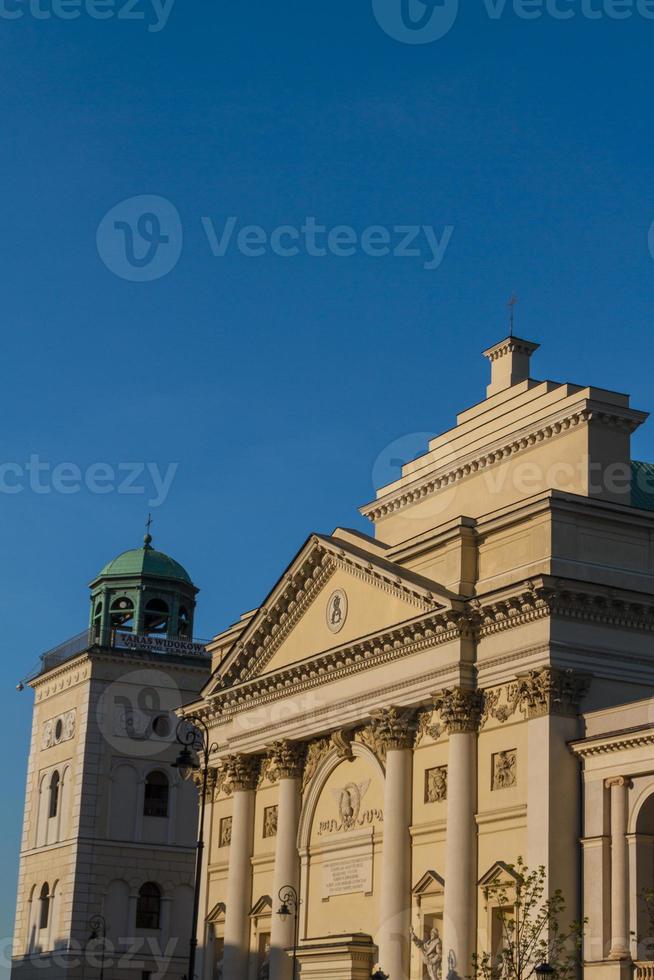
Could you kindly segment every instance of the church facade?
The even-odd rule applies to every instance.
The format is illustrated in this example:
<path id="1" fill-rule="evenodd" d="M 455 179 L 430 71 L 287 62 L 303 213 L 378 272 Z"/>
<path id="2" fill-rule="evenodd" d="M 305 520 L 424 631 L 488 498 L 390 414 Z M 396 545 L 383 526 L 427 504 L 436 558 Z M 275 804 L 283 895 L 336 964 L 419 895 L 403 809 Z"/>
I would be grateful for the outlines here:
<path id="1" fill-rule="evenodd" d="M 621 394 L 588 386 L 534 380 L 529 367 L 537 345 L 511 336 L 485 352 L 492 374 L 485 400 L 458 415 L 456 427 L 438 437 L 362 510 L 374 527 L 371 536 L 339 527 L 332 535 L 312 534 L 260 605 L 211 641 L 212 675 L 198 699 L 183 711 L 209 726 L 212 746 L 199 926 L 200 980 L 290 980 L 295 967 L 303 980 L 364 980 L 378 967 L 393 980 L 421 980 L 470 975 L 474 952 L 497 953 L 503 940 L 488 885 L 502 881 L 511 895 L 513 865 L 521 856 L 530 868 L 545 867 L 547 894 L 562 889 L 570 919 L 587 915 L 583 971 L 606 980 L 630 976 L 643 954 L 638 894 L 653 882 L 654 758 L 650 697 L 654 694 L 654 484 L 650 467 L 632 461 L 631 435 L 647 418 Z"/>
<path id="2" fill-rule="evenodd" d="M 34 692 L 33 726 L 28 767 L 11 978 L 30 980 L 45 976 L 57 980 L 97 978 L 101 973 L 116 980 L 147 980 L 160 977 L 179 978 L 186 972 L 191 934 L 198 813 L 197 792 L 192 782 L 184 782 L 175 770 L 177 708 L 197 697 L 210 673 L 204 646 L 193 642 L 193 620 L 197 590 L 181 565 L 153 547 L 148 533 L 142 547 L 125 552 L 104 567 L 91 585 L 90 628 L 42 657 L 40 667 L 27 682 Z"/>

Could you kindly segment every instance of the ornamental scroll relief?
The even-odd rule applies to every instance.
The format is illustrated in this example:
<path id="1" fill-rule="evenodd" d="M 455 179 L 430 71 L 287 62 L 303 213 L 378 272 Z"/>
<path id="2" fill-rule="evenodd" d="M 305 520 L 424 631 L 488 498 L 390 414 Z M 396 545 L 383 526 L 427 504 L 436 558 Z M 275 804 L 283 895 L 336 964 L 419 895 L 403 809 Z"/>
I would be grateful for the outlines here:
<path id="1" fill-rule="evenodd" d="M 75 736 L 76 724 L 76 709 L 71 709 L 63 714 L 44 722 L 43 726 L 41 744 L 41 751 L 61 743 L 70 740 Z"/>

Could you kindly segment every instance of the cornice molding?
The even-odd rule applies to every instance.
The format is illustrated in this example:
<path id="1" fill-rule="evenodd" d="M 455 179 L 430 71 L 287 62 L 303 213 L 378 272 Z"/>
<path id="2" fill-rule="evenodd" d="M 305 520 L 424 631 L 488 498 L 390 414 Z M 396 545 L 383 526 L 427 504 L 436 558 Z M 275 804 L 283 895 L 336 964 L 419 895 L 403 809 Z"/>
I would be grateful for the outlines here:
<path id="1" fill-rule="evenodd" d="M 321 654 L 271 673 L 262 675 L 230 688 L 217 690 L 211 697 L 211 703 L 222 713 L 233 713 L 255 707 L 288 695 L 288 692 L 299 693 L 328 681 L 336 680 L 454 640 L 469 632 L 469 623 L 466 617 L 456 612 L 435 613 L 384 632 L 366 640 L 360 640 L 341 648 Z"/>
<path id="2" fill-rule="evenodd" d="M 571 742 L 571 749 L 577 755 L 584 758 L 602 755 L 608 755 L 626 749 L 630 749 L 654 744 L 654 726 L 640 732 L 614 733 L 604 736 L 596 736 L 588 740 Z"/>
<path id="3" fill-rule="evenodd" d="M 453 466 L 449 464 L 412 483 L 407 487 L 403 487 L 360 508 L 361 514 L 374 522 L 417 503 L 439 491 L 545 441 L 552 439 L 582 424 L 596 422 L 632 432 L 643 422 L 643 414 L 627 408 L 619 409 L 612 407 L 612 411 L 603 411 L 599 406 L 595 407 L 591 401 L 584 399 L 582 404 L 572 410 L 568 408 L 552 417 L 536 428 L 525 428 L 508 440 L 498 440 L 480 454 L 470 454 Z"/>
<path id="4" fill-rule="evenodd" d="M 644 596 L 641 602 L 630 596 L 622 598 L 613 590 L 542 578 L 524 583 L 520 591 L 485 600 L 470 600 L 457 609 L 429 613 L 411 621 L 269 673 L 212 693 L 198 709 L 210 723 L 228 723 L 235 713 L 255 708 L 330 683 L 463 638 L 478 641 L 484 637 L 551 616 L 566 617 L 626 629 L 654 632 L 654 599 L 649 604 Z M 526 658 L 522 649 L 476 666 L 483 673 L 496 664 Z M 484 712 L 482 723 L 490 716 L 502 721 L 507 709 L 511 715 L 515 692 L 509 692 L 506 705 L 498 706 L 499 714 L 489 709 Z M 550 647 L 541 645 L 527 650 L 532 653 Z"/>

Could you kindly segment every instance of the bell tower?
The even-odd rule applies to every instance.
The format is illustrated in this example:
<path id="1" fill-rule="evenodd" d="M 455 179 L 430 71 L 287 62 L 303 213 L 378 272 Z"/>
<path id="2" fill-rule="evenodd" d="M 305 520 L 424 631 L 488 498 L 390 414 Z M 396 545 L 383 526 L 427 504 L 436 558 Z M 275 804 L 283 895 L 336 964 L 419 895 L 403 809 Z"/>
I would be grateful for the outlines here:
<path id="1" fill-rule="evenodd" d="M 47 968 L 49 980 L 97 980 L 99 973 L 122 980 L 180 980 L 186 969 L 190 939 L 198 813 L 196 788 L 191 781 L 183 781 L 175 767 L 177 710 L 195 699 L 209 678 L 210 660 L 203 642 L 192 640 L 197 589 L 183 565 L 153 547 L 149 527 L 142 547 L 123 552 L 105 565 L 91 583 L 91 626 L 44 654 L 36 671 L 24 682 L 34 693 L 32 732 L 27 778 L 12 967 L 12 980 L 40 980 Z"/>
<path id="2" fill-rule="evenodd" d="M 104 647 L 111 645 L 117 633 L 133 633 L 139 635 L 158 635 L 171 639 L 178 638 L 191 639 L 193 635 L 193 620 L 198 590 L 193 584 L 186 570 L 176 561 L 164 553 L 153 548 L 151 535 L 148 530 L 141 548 L 126 551 L 108 563 L 91 583 L 91 614 L 90 627 L 93 641 Z"/>

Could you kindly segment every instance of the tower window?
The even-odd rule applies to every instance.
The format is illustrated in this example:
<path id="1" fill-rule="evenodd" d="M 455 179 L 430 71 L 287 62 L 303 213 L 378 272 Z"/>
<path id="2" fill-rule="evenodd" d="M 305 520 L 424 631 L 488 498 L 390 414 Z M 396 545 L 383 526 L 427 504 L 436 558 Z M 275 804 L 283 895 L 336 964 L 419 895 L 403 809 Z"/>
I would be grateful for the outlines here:
<path id="1" fill-rule="evenodd" d="M 122 596 L 113 600 L 111 607 L 111 629 L 118 629 L 131 630 L 133 625 L 134 608 L 132 600 L 126 596 Z"/>
<path id="2" fill-rule="evenodd" d="M 158 930 L 160 926 L 161 902 L 161 892 L 158 886 L 152 882 L 146 882 L 140 889 L 137 901 L 136 918 L 136 928 Z"/>
<path id="3" fill-rule="evenodd" d="M 40 892 L 39 909 L 39 928 L 42 930 L 48 927 L 50 907 L 50 900 L 49 887 L 48 883 L 44 883 Z"/>
<path id="4" fill-rule="evenodd" d="M 99 639 L 101 630 L 103 605 L 102 601 L 98 601 L 94 609 L 93 622 L 93 637 L 95 640 Z"/>
<path id="5" fill-rule="evenodd" d="M 169 608 L 166 602 L 160 599 L 152 599 L 147 602 L 145 609 L 145 617 L 144 624 L 146 633 L 166 633 L 168 629 Z"/>
<path id="6" fill-rule="evenodd" d="M 181 636 L 190 636 L 190 619 L 188 611 L 186 607 L 182 606 L 179 608 L 178 619 L 178 634 Z"/>
<path id="7" fill-rule="evenodd" d="M 58 811 L 60 788 L 60 777 L 59 772 L 55 770 L 52 774 L 49 787 L 49 818 L 56 817 Z"/>
<path id="8" fill-rule="evenodd" d="M 157 817 L 164 818 L 168 816 L 168 807 L 169 787 L 168 780 L 164 773 L 156 771 L 149 774 L 145 783 L 144 810 L 144 816 Z"/>

